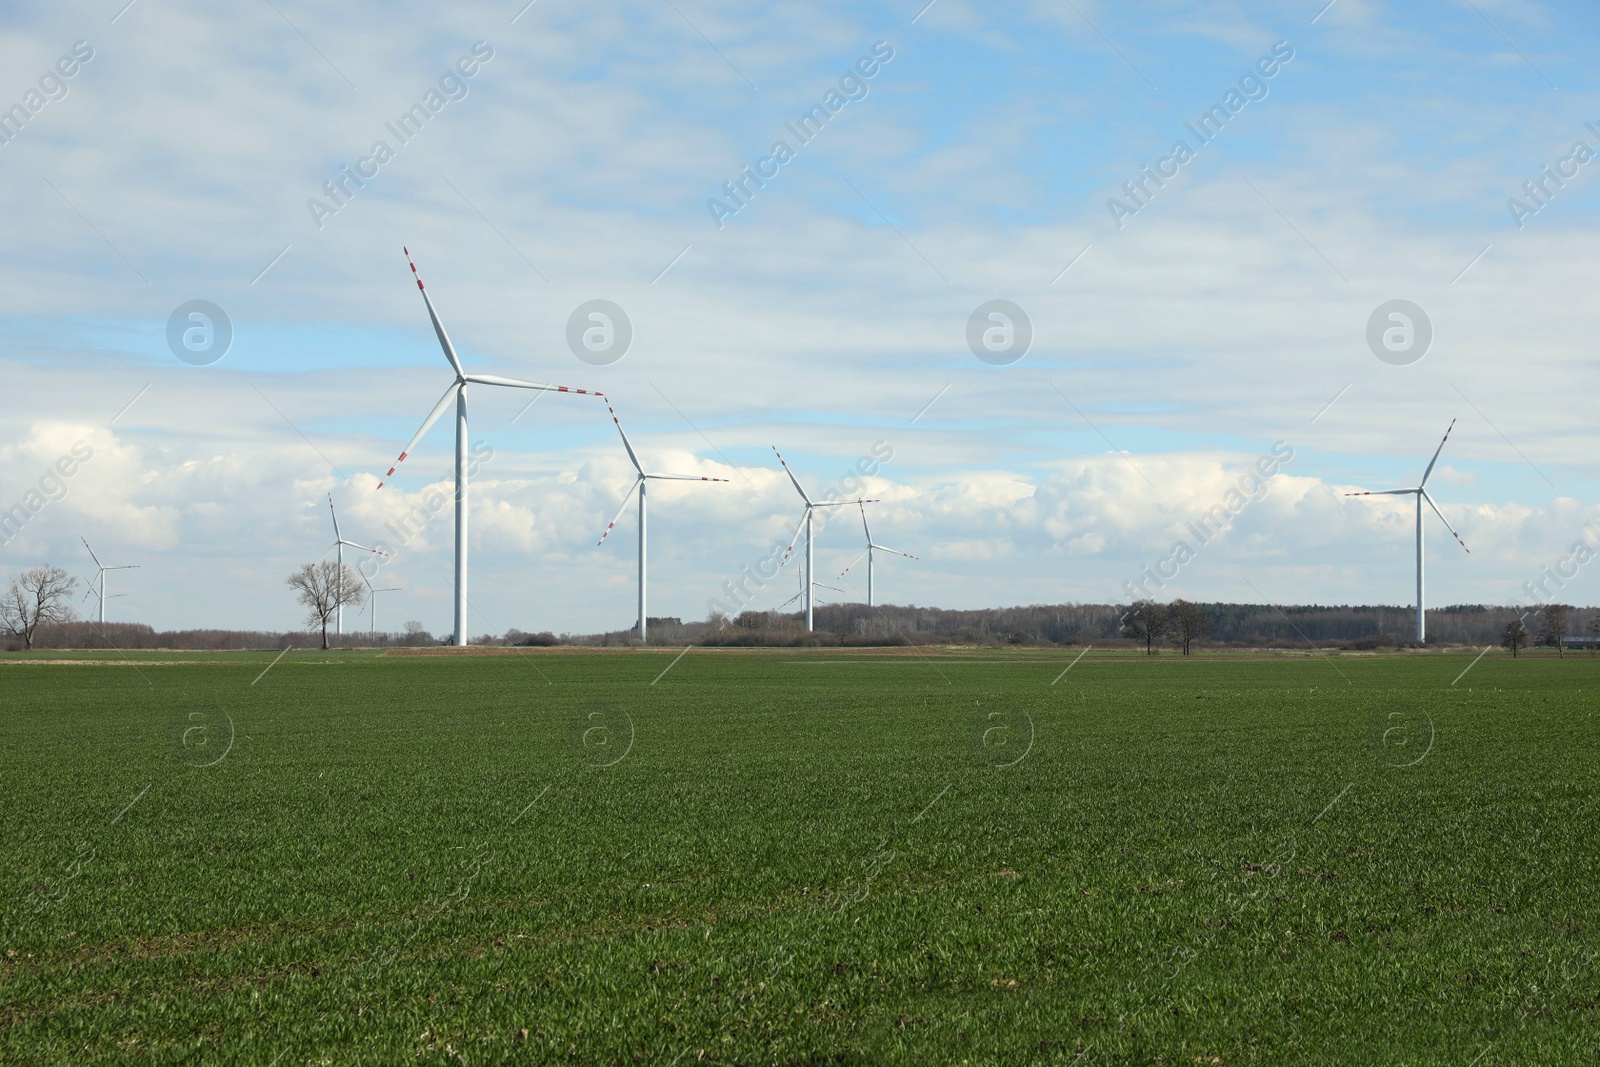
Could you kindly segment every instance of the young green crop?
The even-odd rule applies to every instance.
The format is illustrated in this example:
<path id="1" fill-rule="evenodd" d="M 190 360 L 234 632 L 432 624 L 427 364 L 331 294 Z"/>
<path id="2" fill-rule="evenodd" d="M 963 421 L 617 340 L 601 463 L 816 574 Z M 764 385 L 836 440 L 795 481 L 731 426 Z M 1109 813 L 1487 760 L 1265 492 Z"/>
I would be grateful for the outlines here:
<path id="1" fill-rule="evenodd" d="M 0 665 L 0 1062 L 493 1063 L 1472 1063 L 1594 1063 L 1600 967 L 1593 874 L 1596 660 L 1485 656 L 1452 685 L 1472 656 L 1159 658 L 1069 653 L 691 653 L 394 656 L 340 653 L 61 656 L 69 662 Z"/>

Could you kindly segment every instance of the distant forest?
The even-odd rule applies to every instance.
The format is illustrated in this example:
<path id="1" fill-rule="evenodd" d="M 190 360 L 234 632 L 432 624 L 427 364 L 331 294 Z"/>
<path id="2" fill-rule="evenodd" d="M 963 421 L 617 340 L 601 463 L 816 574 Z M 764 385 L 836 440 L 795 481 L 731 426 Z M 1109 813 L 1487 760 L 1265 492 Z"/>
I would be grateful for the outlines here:
<path id="1" fill-rule="evenodd" d="M 1125 636 L 1123 622 L 1128 605 L 1066 604 L 962 611 L 906 606 L 825 605 L 815 609 L 815 633 L 805 633 L 802 613 L 750 612 L 693 623 L 670 617 L 649 619 L 650 645 L 762 647 L 936 645 L 1004 646 L 1093 645 L 1106 648 L 1143 646 L 1143 640 Z M 1274 606 L 1254 604 L 1202 603 L 1192 605 L 1206 621 L 1193 647 L 1316 647 L 1356 650 L 1413 647 L 1414 611 L 1398 606 Z M 208 630 L 157 631 L 145 624 L 74 622 L 40 629 L 34 648 L 239 650 L 321 647 L 317 633 Z M 1481 605 L 1456 605 L 1428 611 L 1428 645 L 1500 645 L 1508 624 L 1521 617 L 1534 635 L 1540 634 L 1540 611 Z M 473 638 L 474 645 L 626 647 L 638 642 L 630 629 L 590 635 L 510 632 Z M 412 622 L 405 633 L 351 634 L 329 642 L 341 647 L 426 647 L 446 642 Z M 1600 609 L 1568 607 L 1568 644 L 1594 640 Z M 1178 634 L 1169 631 L 1154 642 L 1159 649 L 1174 649 Z M 11 639 L 4 647 L 15 652 L 22 644 Z"/>

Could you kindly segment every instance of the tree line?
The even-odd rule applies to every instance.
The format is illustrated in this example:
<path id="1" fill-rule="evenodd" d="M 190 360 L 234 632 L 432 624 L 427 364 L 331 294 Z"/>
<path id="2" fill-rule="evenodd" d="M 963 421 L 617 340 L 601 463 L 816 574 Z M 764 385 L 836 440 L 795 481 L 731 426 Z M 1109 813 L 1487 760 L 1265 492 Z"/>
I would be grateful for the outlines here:
<path id="1" fill-rule="evenodd" d="M 1073 603 L 965 610 L 896 605 L 824 604 L 815 609 L 815 631 L 805 632 L 802 612 L 750 611 L 687 622 L 673 616 L 649 619 L 653 644 L 718 646 L 983 645 L 1139 645 L 1149 654 L 1170 647 L 1186 655 L 1203 646 L 1281 647 L 1311 645 L 1359 650 L 1413 647 L 1414 609 L 1390 605 L 1274 605 L 1179 601 L 1141 600 L 1129 605 Z M 432 645 L 440 642 L 417 621 L 407 622 L 402 633 L 329 635 L 328 626 L 339 606 L 359 607 L 366 601 L 359 576 L 349 567 L 326 561 L 297 568 L 285 582 L 304 611 L 308 631 L 157 630 L 138 623 L 97 624 L 79 620 L 71 602 L 78 582 L 62 569 L 45 564 L 13 576 L 0 605 L 0 631 L 9 637 L 8 647 L 231 649 L 340 644 L 347 647 Z M 1428 611 L 1429 644 L 1501 645 L 1515 655 L 1536 643 L 1563 652 L 1576 640 L 1600 645 L 1600 610 L 1549 604 L 1538 610 L 1463 604 Z M 508 633 L 476 637 L 474 644 L 615 646 L 637 644 L 631 620 L 624 628 L 596 634 Z"/>

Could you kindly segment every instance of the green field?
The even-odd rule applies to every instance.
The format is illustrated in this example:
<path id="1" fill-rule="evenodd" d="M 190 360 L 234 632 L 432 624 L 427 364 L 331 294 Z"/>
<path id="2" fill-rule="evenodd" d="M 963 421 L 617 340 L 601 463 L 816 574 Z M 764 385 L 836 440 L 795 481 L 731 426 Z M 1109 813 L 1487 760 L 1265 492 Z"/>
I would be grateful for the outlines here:
<path id="1" fill-rule="evenodd" d="M 1559 1064 L 1600 1062 L 1600 905 L 1596 879 L 1599 658 L 1485 655 L 1467 655 L 1144 657 L 1067 653 L 690 652 L 429 656 L 294 652 L 272 666 L 272 654 L 78 655 L 95 663 L 0 662 L 0 1063 L 778 1063 Z"/>

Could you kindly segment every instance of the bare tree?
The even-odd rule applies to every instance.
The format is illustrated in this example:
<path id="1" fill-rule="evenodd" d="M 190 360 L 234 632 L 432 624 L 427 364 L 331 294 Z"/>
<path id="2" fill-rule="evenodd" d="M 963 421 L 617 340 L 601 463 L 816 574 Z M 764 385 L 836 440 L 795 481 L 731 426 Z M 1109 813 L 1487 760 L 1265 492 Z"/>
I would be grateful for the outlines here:
<path id="1" fill-rule="evenodd" d="M 74 620 L 77 616 L 69 603 L 78 581 L 61 568 L 46 564 L 24 571 L 13 578 L 0 605 L 0 625 L 13 636 L 22 638 L 27 649 L 31 650 L 36 633 L 41 625 L 60 625 Z"/>
<path id="2" fill-rule="evenodd" d="M 1502 641 L 1502 646 L 1511 650 L 1515 659 L 1521 647 L 1526 647 L 1531 639 L 1531 634 L 1519 618 L 1507 624 Z"/>
<path id="3" fill-rule="evenodd" d="M 1204 637 L 1209 630 L 1209 619 L 1196 604 L 1180 598 L 1173 601 L 1167 608 L 1169 625 L 1185 656 L 1190 655 L 1192 642 Z"/>
<path id="4" fill-rule="evenodd" d="M 287 583 L 296 594 L 297 601 L 307 608 L 306 623 L 315 626 L 320 626 L 324 651 L 328 648 L 327 629 L 329 620 L 340 606 L 358 606 L 365 602 L 360 580 L 351 567 L 342 567 L 335 561 L 323 561 L 315 564 L 306 564 L 288 577 Z"/>
<path id="5" fill-rule="evenodd" d="M 1557 604 L 1545 605 L 1542 615 L 1540 635 L 1541 639 L 1547 646 L 1554 645 L 1558 650 L 1558 655 L 1564 659 L 1565 638 L 1571 630 L 1567 607 Z"/>
<path id="6" fill-rule="evenodd" d="M 1145 641 L 1148 655 L 1152 655 L 1154 642 L 1167 631 L 1170 620 L 1167 608 L 1154 600 L 1145 599 L 1134 602 L 1121 618 L 1121 634 Z"/>
<path id="7" fill-rule="evenodd" d="M 1591 618 L 1589 629 L 1591 657 L 1595 654 L 1596 647 L 1600 645 L 1600 610 L 1597 610 Z"/>

